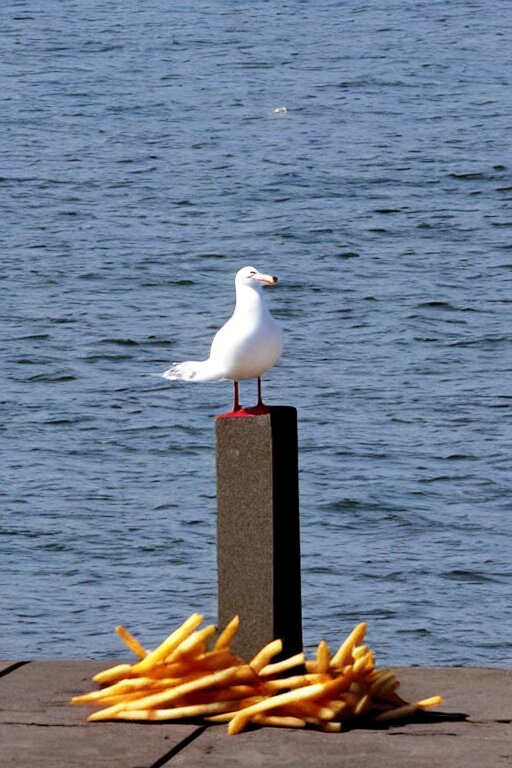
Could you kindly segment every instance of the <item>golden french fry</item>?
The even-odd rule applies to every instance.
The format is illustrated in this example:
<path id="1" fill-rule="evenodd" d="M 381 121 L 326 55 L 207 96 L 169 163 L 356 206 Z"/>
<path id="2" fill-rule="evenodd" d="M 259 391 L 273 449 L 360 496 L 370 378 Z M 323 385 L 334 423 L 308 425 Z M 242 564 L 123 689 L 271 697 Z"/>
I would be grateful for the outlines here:
<path id="1" fill-rule="evenodd" d="M 299 675 L 297 676 L 292 676 L 285 678 L 280 678 L 273 680 L 267 680 L 265 683 L 265 691 L 269 693 L 291 689 L 301 688 L 309 684 L 306 676 Z"/>
<path id="2" fill-rule="evenodd" d="M 127 709 L 121 709 L 107 718 L 103 716 L 105 712 L 104 710 L 91 714 L 87 719 L 92 722 L 106 719 L 125 720 L 172 720 L 186 718 L 193 718 L 227 711 L 236 706 L 238 702 L 233 702 L 225 701 L 164 709 L 137 708 Z"/>
<path id="3" fill-rule="evenodd" d="M 143 647 L 139 641 L 124 627 L 122 625 L 118 625 L 115 629 L 116 632 L 122 641 L 132 650 L 135 655 L 142 659 L 147 655 L 147 651 Z"/>
<path id="4" fill-rule="evenodd" d="M 232 710 L 232 711 L 206 717 L 205 719 L 209 722 L 216 723 L 229 723 L 244 707 L 245 702 L 239 702 L 238 708 Z M 264 697 L 253 697 L 252 699 L 248 699 L 246 705 L 248 706 L 263 700 Z"/>
<path id="5" fill-rule="evenodd" d="M 369 651 L 355 659 L 353 666 L 353 671 L 356 676 L 365 671 L 373 668 L 373 655 L 371 651 Z"/>
<path id="6" fill-rule="evenodd" d="M 124 663 L 110 668 L 96 674 L 91 678 L 96 682 L 100 684 L 114 682 L 120 680 L 132 673 L 132 665 Z"/>
<path id="7" fill-rule="evenodd" d="M 130 693 L 133 689 L 128 685 L 129 681 L 120 681 L 106 688 L 97 690 L 84 694 L 72 697 L 71 703 L 76 704 L 93 704 L 111 695 L 118 695 L 124 693 Z"/>
<path id="8" fill-rule="evenodd" d="M 302 700 L 289 705 L 279 707 L 279 714 L 294 716 L 305 719 L 309 722 L 312 720 L 332 720 L 336 715 L 337 710 L 336 706 L 336 702 L 329 702 L 327 706 L 316 701 L 307 701 Z M 345 706 L 342 702 L 338 702 L 343 706 Z"/>
<path id="9" fill-rule="evenodd" d="M 352 658 L 355 660 L 367 654 L 369 649 L 368 650 L 368 646 L 364 645 L 357 645 L 353 647 L 352 652 Z"/>
<path id="10" fill-rule="evenodd" d="M 405 718 L 413 716 L 419 709 L 423 709 L 438 706 L 442 703 L 443 700 L 441 696 L 435 696 L 413 703 L 404 705 L 378 714 L 374 719 L 379 722 Z"/>
<path id="11" fill-rule="evenodd" d="M 423 709 L 430 708 L 438 706 L 443 703 L 443 699 L 440 695 L 436 695 L 416 702 L 414 705 L 418 708 Z"/>
<path id="12" fill-rule="evenodd" d="M 352 713 L 346 702 L 340 699 L 337 700 L 331 701 L 328 702 L 327 706 L 333 713 L 332 718 L 324 718 L 327 719 L 331 719 L 345 717 Z"/>
<path id="13" fill-rule="evenodd" d="M 146 672 L 157 664 L 163 662 L 196 628 L 203 621 L 203 617 L 198 614 L 192 614 L 179 628 L 169 635 L 167 639 L 159 646 L 154 650 L 149 653 L 143 659 L 133 666 L 133 671 L 137 674 Z"/>
<path id="14" fill-rule="evenodd" d="M 282 652 L 282 642 L 279 638 L 272 641 L 263 647 L 250 662 L 251 668 L 257 672 L 258 672 L 268 664 L 274 656 L 281 652 Z"/>
<path id="15" fill-rule="evenodd" d="M 299 667 L 305 664 L 305 657 L 303 651 L 282 661 L 268 664 L 259 670 L 260 677 L 266 677 L 280 674 L 296 667 Z"/>
<path id="16" fill-rule="evenodd" d="M 335 722 L 323 722 L 319 724 L 319 730 L 326 732 L 335 732 L 337 733 L 341 731 L 342 727 L 342 723 L 337 721 Z"/>
<path id="17" fill-rule="evenodd" d="M 216 629 L 215 625 L 210 625 L 201 630 L 197 630 L 193 632 L 180 643 L 165 659 L 166 664 L 185 657 L 197 655 L 204 651 L 204 642 L 215 633 Z"/>
<path id="18" fill-rule="evenodd" d="M 306 724 L 305 720 L 296 717 L 279 715 L 261 715 L 255 715 L 250 719 L 253 723 L 264 726 L 282 727 L 297 728 L 304 728 Z"/>
<path id="19" fill-rule="evenodd" d="M 240 623 L 240 619 L 237 614 L 227 625 L 221 633 L 218 638 L 215 644 L 215 649 L 221 649 L 229 647 L 230 642 L 236 634 L 239 628 Z"/>
<path id="20" fill-rule="evenodd" d="M 228 685 L 223 687 L 202 689 L 183 697 L 183 703 L 192 704 L 198 704 L 216 701 L 244 699 L 253 698 L 257 689 L 255 686 L 247 685 Z M 263 692 L 259 695 L 263 696 Z"/>
<path id="21" fill-rule="evenodd" d="M 108 707 L 118 704 L 124 704 L 132 701 L 139 700 L 150 693 L 150 690 L 142 690 L 134 692 L 116 695 L 112 695 L 108 696 L 101 700 L 101 706 Z"/>
<path id="22" fill-rule="evenodd" d="M 359 716 L 363 715 L 370 709 L 371 705 L 371 697 L 367 694 L 362 696 L 354 708 L 354 715 Z"/>
<path id="23" fill-rule="evenodd" d="M 327 643 L 323 640 L 321 640 L 318 646 L 317 651 L 316 661 L 317 665 L 317 672 L 321 674 L 327 672 L 329 668 L 331 657 L 329 647 Z"/>
<path id="24" fill-rule="evenodd" d="M 364 622 L 357 625 L 348 636 L 346 639 L 332 658 L 330 664 L 331 668 L 335 668 L 342 667 L 352 660 L 352 649 L 356 646 L 360 644 L 366 632 L 367 626 Z"/>

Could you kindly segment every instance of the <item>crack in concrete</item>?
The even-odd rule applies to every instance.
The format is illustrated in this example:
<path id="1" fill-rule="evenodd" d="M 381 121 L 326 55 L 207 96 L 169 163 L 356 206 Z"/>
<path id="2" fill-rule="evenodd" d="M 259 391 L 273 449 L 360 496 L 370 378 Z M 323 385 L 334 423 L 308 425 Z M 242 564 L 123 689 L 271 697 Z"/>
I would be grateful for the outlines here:
<path id="1" fill-rule="evenodd" d="M 14 720 L 0 720 L 0 725 L 11 725 L 32 727 L 53 728 L 80 728 L 87 727 L 88 723 L 48 723 L 20 721 Z"/>
<path id="2" fill-rule="evenodd" d="M 208 726 L 200 726 L 188 736 L 177 744 L 170 750 L 150 766 L 148 768 L 161 768 L 191 743 L 203 734 L 207 730 Z"/>
<path id="3" fill-rule="evenodd" d="M 23 666 L 32 663 L 29 661 L 19 661 L 17 662 L 13 662 L 12 664 L 0 671 L 0 678 L 9 674 L 10 673 Z"/>

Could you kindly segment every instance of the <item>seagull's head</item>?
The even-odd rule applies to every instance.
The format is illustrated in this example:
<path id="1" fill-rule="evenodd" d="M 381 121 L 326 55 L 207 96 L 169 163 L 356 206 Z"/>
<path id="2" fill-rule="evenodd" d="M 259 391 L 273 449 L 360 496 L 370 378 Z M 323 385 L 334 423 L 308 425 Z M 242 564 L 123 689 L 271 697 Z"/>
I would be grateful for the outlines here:
<path id="1" fill-rule="evenodd" d="M 264 285 L 275 285 L 278 281 L 277 277 L 259 272 L 255 267 L 248 266 L 239 270 L 236 275 L 235 282 L 236 285 L 243 285 L 258 288 L 260 288 Z"/>

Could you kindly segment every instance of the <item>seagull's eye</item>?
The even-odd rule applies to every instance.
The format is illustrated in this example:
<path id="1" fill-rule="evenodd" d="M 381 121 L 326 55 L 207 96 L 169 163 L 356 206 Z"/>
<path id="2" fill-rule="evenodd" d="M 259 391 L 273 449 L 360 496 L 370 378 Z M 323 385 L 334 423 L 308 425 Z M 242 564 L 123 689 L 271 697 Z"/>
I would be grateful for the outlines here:
<path id="1" fill-rule="evenodd" d="M 249 272 L 248 277 L 253 277 L 257 274 L 255 270 L 253 270 Z"/>

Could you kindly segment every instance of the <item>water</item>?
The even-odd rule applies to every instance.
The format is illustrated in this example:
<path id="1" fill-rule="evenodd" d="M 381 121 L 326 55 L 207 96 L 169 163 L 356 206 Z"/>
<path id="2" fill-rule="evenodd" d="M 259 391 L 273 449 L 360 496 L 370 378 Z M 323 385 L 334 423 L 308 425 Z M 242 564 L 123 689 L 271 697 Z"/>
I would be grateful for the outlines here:
<path id="1" fill-rule="evenodd" d="M 510 59 L 507 35 L 512 13 L 508 0 L 317 2 L 255 0 L 249 4 L 195 0 L 185 4 L 53 0 L 7 1 L 2 5 L 1 282 L 2 429 L 0 658 L 111 656 L 121 652 L 112 627 L 123 622 L 150 647 L 194 610 L 216 619 L 214 415 L 230 406 L 230 384 L 173 385 L 154 376 L 174 360 L 206 357 L 213 332 L 232 312 L 234 271 L 249 263 L 281 277 L 268 299 L 286 334 L 286 354 L 264 383 L 267 400 L 299 407 L 304 633 L 308 648 L 324 638 L 334 646 L 362 618 L 369 622 L 369 640 L 381 664 L 466 664 L 506 666 L 512 659 L 510 511 L 512 258 L 511 245 Z M 250 382 L 241 388 L 244 402 L 253 402 L 256 388 Z"/>

